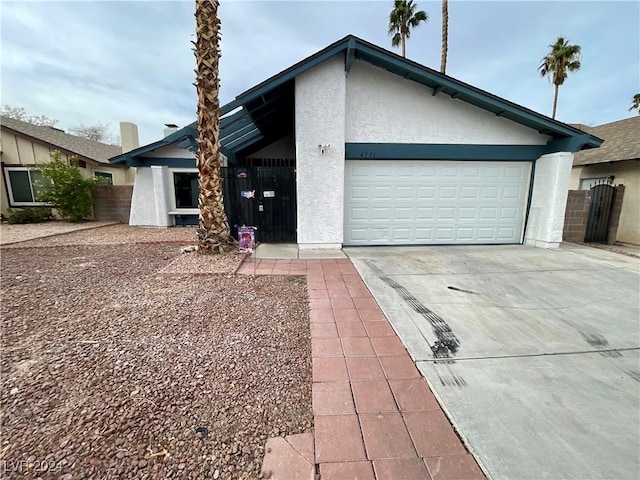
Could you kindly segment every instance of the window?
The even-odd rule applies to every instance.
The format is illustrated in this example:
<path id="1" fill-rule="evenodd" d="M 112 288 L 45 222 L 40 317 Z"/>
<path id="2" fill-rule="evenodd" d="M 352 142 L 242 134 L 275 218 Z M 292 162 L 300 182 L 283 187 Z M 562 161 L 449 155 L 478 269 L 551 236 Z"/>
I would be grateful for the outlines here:
<path id="1" fill-rule="evenodd" d="M 613 176 L 609 176 L 605 177 L 600 177 L 584 178 L 580 180 L 580 190 L 588 190 L 592 187 L 598 184 L 605 183 L 612 183 L 615 177 Z"/>
<path id="2" fill-rule="evenodd" d="M 38 171 L 22 167 L 6 167 L 4 171 L 10 206 L 30 206 L 45 205 L 45 202 L 37 202 L 38 191 L 38 187 L 37 183 L 47 181 L 45 177 Z"/>
<path id="3" fill-rule="evenodd" d="M 113 185 L 113 177 L 112 173 L 96 171 L 94 171 L 94 176 L 98 178 L 99 179 L 103 179 L 103 178 L 107 180 L 107 185 Z"/>
<path id="4" fill-rule="evenodd" d="M 198 172 L 174 172 L 174 188 L 176 209 L 193 209 L 198 208 Z"/>

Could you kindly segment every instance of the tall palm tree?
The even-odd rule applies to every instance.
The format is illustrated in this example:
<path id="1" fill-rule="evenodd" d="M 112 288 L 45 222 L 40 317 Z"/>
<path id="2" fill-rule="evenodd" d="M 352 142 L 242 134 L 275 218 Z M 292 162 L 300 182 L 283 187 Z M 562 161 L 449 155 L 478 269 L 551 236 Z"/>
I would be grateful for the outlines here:
<path id="1" fill-rule="evenodd" d="M 428 21 L 428 15 L 424 10 L 416 11 L 417 5 L 413 3 L 413 0 L 394 0 L 394 7 L 390 14 L 389 21 L 388 34 L 392 36 L 392 46 L 396 47 L 401 44 L 402 52 L 402 56 L 406 58 L 406 39 L 410 37 L 410 32 L 412 28 L 416 28 L 420 23 Z"/>
<path id="2" fill-rule="evenodd" d="M 636 110 L 637 110 L 640 115 L 640 93 L 636 94 L 635 94 L 632 99 L 632 104 L 630 108 L 629 107 L 629 111 Z"/>
<path id="3" fill-rule="evenodd" d="M 199 253 L 222 253 L 225 248 L 233 244 L 228 221 L 224 209 L 222 187 L 219 133 L 219 61 L 220 21 L 217 15 L 219 0 L 196 0 L 196 41 L 194 50 L 197 64 L 195 84 L 198 96 L 197 118 L 198 138 L 197 164 L 199 173 L 199 191 L 198 202 L 199 208 L 198 249 Z"/>
<path id="4" fill-rule="evenodd" d="M 581 47 L 578 45 L 570 45 L 565 37 L 558 37 L 555 43 L 549 46 L 550 51 L 542 60 L 542 62 L 538 69 L 542 77 L 552 75 L 552 82 L 554 85 L 554 96 L 552 118 L 556 117 L 559 87 L 563 84 L 566 79 L 569 72 L 578 71 L 581 67 L 580 56 L 581 58 Z"/>
<path id="5" fill-rule="evenodd" d="M 442 0 L 442 44 L 441 65 L 440 69 L 441 73 L 446 74 L 446 67 L 448 51 L 448 0 Z"/>

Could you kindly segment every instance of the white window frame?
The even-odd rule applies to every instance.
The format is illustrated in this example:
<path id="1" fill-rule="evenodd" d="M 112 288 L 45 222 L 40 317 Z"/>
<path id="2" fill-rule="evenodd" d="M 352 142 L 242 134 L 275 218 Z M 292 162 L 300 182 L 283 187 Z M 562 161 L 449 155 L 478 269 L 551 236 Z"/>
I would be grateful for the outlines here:
<path id="1" fill-rule="evenodd" d="M 37 206 L 47 206 L 51 205 L 44 202 L 15 202 L 13 194 L 13 188 L 11 184 L 9 173 L 11 171 L 25 171 L 29 173 L 29 177 L 31 189 L 31 194 L 32 198 L 35 198 L 31 176 L 30 172 L 36 168 L 17 166 L 7 166 L 3 167 L 3 171 L 9 202 L 9 207 Z"/>
<path id="2" fill-rule="evenodd" d="M 172 215 L 186 215 L 199 214 L 199 208 L 178 208 L 177 206 L 175 190 L 175 180 L 174 173 L 193 173 L 198 174 L 198 168 L 176 168 L 169 170 L 170 176 L 172 210 L 169 213 Z"/>

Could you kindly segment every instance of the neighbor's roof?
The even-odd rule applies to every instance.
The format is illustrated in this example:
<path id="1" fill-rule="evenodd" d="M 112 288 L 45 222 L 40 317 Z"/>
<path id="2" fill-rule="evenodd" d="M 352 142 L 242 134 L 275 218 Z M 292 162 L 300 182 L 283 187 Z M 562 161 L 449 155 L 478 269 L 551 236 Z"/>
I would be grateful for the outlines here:
<path id="1" fill-rule="evenodd" d="M 0 116 L 0 129 L 25 137 L 35 142 L 47 145 L 50 149 L 63 151 L 67 153 L 76 155 L 79 159 L 91 162 L 95 162 L 105 164 L 109 164 L 109 158 L 123 153 L 121 147 L 102 143 L 90 140 L 74 135 L 69 134 L 59 129 L 52 127 L 34 125 L 23 121 L 17 120 L 4 116 Z"/>
<path id="2" fill-rule="evenodd" d="M 604 139 L 604 143 L 600 148 L 576 153 L 574 157 L 574 166 L 587 165 L 628 160 L 636 160 L 640 159 L 640 114 L 630 118 L 592 127 L 581 125 L 578 127 L 588 133 Z"/>
<path id="3" fill-rule="evenodd" d="M 577 151 L 581 149 L 596 148 L 603 142 L 599 139 L 571 126 L 550 118 L 405 58 L 352 35 L 343 38 L 237 96 L 236 99 L 220 108 L 220 140 L 223 153 L 232 160 L 235 155 L 246 154 L 282 137 L 291 130 L 294 114 L 295 78 L 325 61 L 339 55 L 343 57 L 345 73 L 349 72 L 355 60 L 364 61 L 432 89 L 432 95 L 446 95 L 474 105 L 492 113 L 536 130 L 541 134 L 551 137 L 543 154 L 558 151 Z M 194 135 L 198 137 L 195 122 L 162 140 L 111 159 L 113 163 L 128 163 L 135 166 L 135 157 L 161 147 L 169 141 L 187 145 L 191 136 L 191 148 L 195 145 Z"/>

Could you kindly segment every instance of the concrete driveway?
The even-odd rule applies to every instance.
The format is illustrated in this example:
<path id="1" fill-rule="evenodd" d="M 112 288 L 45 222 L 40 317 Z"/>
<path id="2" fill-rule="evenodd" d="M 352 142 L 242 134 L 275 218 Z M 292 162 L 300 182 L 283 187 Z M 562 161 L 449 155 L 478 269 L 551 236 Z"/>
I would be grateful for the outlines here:
<path id="1" fill-rule="evenodd" d="M 489 475 L 495 479 L 637 479 L 640 475 L 640 265 L 639 259 L 582 246 L 563 244 L 559 250 L 549 250 L 520 246 L 389 247 L 349 248 L 345 249 L 458 430 Z"/>

